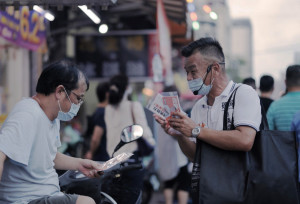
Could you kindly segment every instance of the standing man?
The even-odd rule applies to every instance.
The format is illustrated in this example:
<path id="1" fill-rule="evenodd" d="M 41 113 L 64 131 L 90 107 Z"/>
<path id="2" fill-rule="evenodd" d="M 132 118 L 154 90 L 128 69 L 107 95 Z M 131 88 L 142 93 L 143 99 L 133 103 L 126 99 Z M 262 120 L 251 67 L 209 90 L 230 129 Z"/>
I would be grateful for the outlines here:
<path id="1" fill-rule="evenodd" d="M 266 113 L 268 111 L 270 104 L 274 101 L 271 98 L 271 96 L 274 90 L 274 80 L 272 76 L 268 75 L 263 75 L 260 79 L 260 84 L 259 88 L 261 93 L 260 98 L 260 99 Z"/>
<path id="2" fill-rule="evenodd" d="M 300 109 L 300 65 L 292 65 L 287 68 L 286 73 L 286 79 L 285 81 L 287 90 L 287 94 L 286 94 L 281 98 L 279 100 L 275 101 L 271 104 L 267 113 L 267 119 L 269 124 L 269 128 L 272 130 L 277 130 L 288 131 L 290 130 L 293 117 Z"/>
<path id="3" fill-rule="evenodd" d="M 182 150 L 189 159 L 194 162 L 194 166 L 199 162 L 194 160 L 196 156 L 196 140 L 200 140 L 210 144 L 218 148 L 226 150 L 249 151 L 252 147 L 256 133 L 259 129 L 261 118 L 260 103 L 258 95 L 254 89 L 249 86 L 238 84 L 228 80 L 226 75 L 224 54 L 219 42 L 211 38 L 202 38 L 191 43 L 182 49 L 182 54 L 185 58 L 184 68 L 187 74 L 187 79 L 189 87 L 195 95 L 204 95 L 194 106 L 191 113 L 191 118 L 180 112 L 175 112 L 173 117 L 169 120 L 170 127 L 166 127 L 166 121 L 155 114 L 155 119 L 159 122 L 168 134 L 176 137 Z M 232 123 L 231 119 L 233 113 L 234 123 L 234 130 L 223 130 L 223 117 L 225 104 L 231 94 L 238 86 L 239 88 L 236 93 L 234 111 L 232 109 L 232 104 L 229 108 L 227 119 L 230 125 Z M 196 192 L 197 196 L 193 198 L 199 201 L 199 193 Z"/>
<path id="4" fill-rule="evenodd" d="M 69 121 L 75 116 L 84 100 L 84 96 L 89 87 L 89 83 L 86 77 L 75 65 L 65 61 L 61 61 L 49 65 L 43 71 L 38 81 L 36 89 L 37 94 L 31 98 L 23 99 L 17 103 L 7 118 L 1 129 L 0 134 L 0 203 L 6 204 L 11 203 L 16 203 L 43 204 L 49 203 L 54 204 L 95 204 L 94 200 L 90 197 L 74 195 L 68 195 L 60 192 L 58 177 L 55 169 L 66 170 L 79 170 L 85 175 L 91 177 L 96 176 L 96 170 L 100 169 L 99 164 L 90 160 L 70 157 L 58 152 L 57 149 L 61 144 L 59 135 L 60 121 Z"/>

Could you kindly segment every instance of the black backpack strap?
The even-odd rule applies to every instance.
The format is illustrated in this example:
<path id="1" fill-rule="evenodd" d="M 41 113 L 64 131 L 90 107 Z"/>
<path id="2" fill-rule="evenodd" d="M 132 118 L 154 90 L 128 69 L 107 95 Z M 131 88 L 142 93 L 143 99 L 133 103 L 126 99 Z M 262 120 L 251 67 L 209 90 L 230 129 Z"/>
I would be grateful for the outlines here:
<path id="1" fill-rule="evenodd" d="M 241 86 L 238 86 L 231 94 L 228 100 L 225 105 L 224 109 L 223 122 L 223 130 L 228 130 L 227 125 L 228 121 L 227 120 L 228 110 L 230 103 L 232 97 L 233 97 L 232 104 L 233 109 L 235 105 L 235 98 L 237 89 Z M 232 114 L 232 121 L 230 129 L 233 130 L 234 128 L 234 119 Z"/>

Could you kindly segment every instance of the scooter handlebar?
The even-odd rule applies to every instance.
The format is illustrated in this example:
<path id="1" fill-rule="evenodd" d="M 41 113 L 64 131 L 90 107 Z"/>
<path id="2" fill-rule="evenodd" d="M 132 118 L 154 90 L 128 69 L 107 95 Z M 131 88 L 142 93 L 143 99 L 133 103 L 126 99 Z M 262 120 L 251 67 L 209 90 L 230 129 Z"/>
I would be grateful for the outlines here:
<path id="1" fill-rule="evenodd" d="M 130 170 L 135 169 L 142 169 L 143 167 L 144 166 L 140 163 L 136 163 L 138 164 L 130 164 L 121 168 L 120 171 L 123 171 L 121 172 Z"/>

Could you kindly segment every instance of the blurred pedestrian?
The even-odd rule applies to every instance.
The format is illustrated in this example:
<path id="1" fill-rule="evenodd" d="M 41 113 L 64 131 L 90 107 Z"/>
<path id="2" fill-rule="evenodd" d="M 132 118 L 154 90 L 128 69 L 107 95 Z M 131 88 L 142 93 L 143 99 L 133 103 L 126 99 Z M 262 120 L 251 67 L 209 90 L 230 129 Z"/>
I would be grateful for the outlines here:
<path id="1" fill-rule="evenodd" d="M 298 148 L 297 146 L 298 150 L 298 163 L 299 179 L 299 183 L 300 181 L 300 141 L 299 143 L 300 139 L 300 110 L 294 115 L 291 126 L 291 131 L 295 131 L 296 133 L 298 143 L 297 141 Z"/>
<path id="2" fill-rule="evenodd" d="M 261 94 L 260 95 L 260 99 L 266 113 L 268 110 L 270 105 L 273 101 L 273 99 L 271 99 L 271 96 L 274 90 L 274 80 L 272 76 L 268 75 L 263 75 L 260 79 L 260 84 L 259 89 Z"/>
<path id="3" fill-rule="evenodd" d="M 105 121 L 107 129 L 107 150 L 109 155 L 112 155 L 114 149 L 120 141 L 120 136 L 123 129 L 128 126 L 134 124 L 134 121 L 142 126 L 144 130 L 143 136 L 148 143 L 154 145 L 155 143 L 150 129 L 147 121 L 143 106 L 137 101 L 129 101 L 128 98 L 130 88 L 128 84 L 128 77 L 124 75 L 116 75 L 110 79 L 109 96 L 109 102 L 106 107 L 105 114 Z M 119 154 L 123 152 L 134 152 L 138 150 L 137 142 L 133 142 L 124 146 L 119 150 L 115 154 Z M 136 117 L 133 119 L 132 117 Z"/>
<path id="4" fill-rule="evenodd" d="M 153 146 L 155 142 L 148 124 L 144 110 L 143 106 L 139 102 L 135 101 L 129 101 L 128 96 L 130 93 L 130 88 L 128 82 L 128 77 L 125 75 L 117 75 L 110 78 L 109 97 L 109 103 L 105 109 L 105 120 L 107 131 L 107 153 L 111 156 L 120 140 L 120 136 L 124 128 L 131 125 L 135 123 L 141 125 L 143 128 L 143 137 L 148 144 Z M 123 173 L 120 182 L 115 183 L 112 190 L 114 190 L 107 193 L 117 199 L 117 203 L 120 204 L 134 203 L 142 188 L 143 184 L 144 170 L 132 170 Z M 125 152 L 134 153 L 133 157 L 130 159 L 138 161 L 138 147 L 137 142 L 132 142 L 120 148 L 115 154 L 116 155 Z M 127 191 L 135 194 L 135 196 L 128 196 L 126 192 Z M 126 191 L 123 189 L 126 188 Z"/>
<path id="5" fill-rule="evenodd" d="M 187 204 L 189 198 L 190 178 L 190 174 L 187 167 L 188 165 L 188 160 L 181 150 L 178 143 L 176 138 L 171 136 L 167 134 L 161 126 L 158 126 L 157 131 L 157 143 L 156 150 L 158 165 L 159 167 L 158 172 L 160 180 L 163 182 L 163 191 L 166 204 L 173 204 L 174 194 L 177 193 L 176 197 L 178 201 L 178 204 Z M 175 91 L 179 94 L 177 87 L 174 85 L 168 86 L 163 89 L 163 92 L 173 92 Z"/>
<path id="6" fill-rule="evenodd" d="M 88 152 L 86 153 L 85 157 L 88 159 L 92 159 L 98 161 L 105 161 L 109 159 L 110 158 L 107 152 L 106 143 L 106 126 L 104 118 L 105 112 L 105 108 L 108 103 L 109 93 L 109 85 L 108 81 L 103 83 L 99 83 L 96 90 L 97 97 L 99 102 L 96 110 L 93 114 L 90 121 L 88 122 L 92 122 L 91 127 L 93 130 L 91 139 L 90 144 L 90 148 Z"/>
<path id="7" fill-rule="evenodd" d="M 287 94 L 286 94 L 282 97 L 276 101 L 273 102 L 270 106 L 267 113 L 267 119 L 269 124 L 269 128 L 272 130 L 280 130 L 285 131 L 290 130 L 292 120 L 295 113 L 299 111 L 300 109 L 300 65 L 292 65 L 287 68 L 286 73 L 286 79 L 285 81 L 287 90 Z"/>
<path id="8" fill-rule="evenodd" d="M 256 90 L 256 82 L 254 78 L 250 77 L 246 78 L 241 82 L 244 84 L 246 84 L 250 86 L 255 90 Z"/>

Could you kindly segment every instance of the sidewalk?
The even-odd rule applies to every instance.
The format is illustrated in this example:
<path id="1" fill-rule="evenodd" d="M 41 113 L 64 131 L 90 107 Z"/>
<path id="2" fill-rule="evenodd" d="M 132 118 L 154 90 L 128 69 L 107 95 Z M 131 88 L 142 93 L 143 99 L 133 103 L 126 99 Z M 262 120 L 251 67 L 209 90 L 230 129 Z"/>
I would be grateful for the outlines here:
<path id="1" fill-rule="evenodd" d="M 150 204 L 163 204 L 165 203 L 163 193 L 159 191 L 155 191 L 154 193 L 153 191 L 153 194 L 149 203 Z"/>
<path id="2" fill-rule="evenodd" d="M 156 191 L 154 192 L 153 193 L 153 194 L 149 203 L 147 204 L 164 204 L 165 202 L 163 194 L 161 191 Z M 192 204 L 192 200 L 190 199 L 189 198 L 188 204 Z M 175 204 L 177 203 L 175 200 Z"/>

